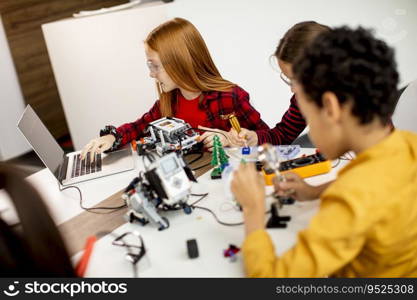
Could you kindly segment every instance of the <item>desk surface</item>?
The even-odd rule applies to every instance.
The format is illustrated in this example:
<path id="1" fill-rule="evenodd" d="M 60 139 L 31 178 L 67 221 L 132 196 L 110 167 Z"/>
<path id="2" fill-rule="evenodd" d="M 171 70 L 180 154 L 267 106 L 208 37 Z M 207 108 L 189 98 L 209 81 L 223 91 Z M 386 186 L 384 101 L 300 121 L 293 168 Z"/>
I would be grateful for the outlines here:
<path id="1" fill-rule="evenodd" d="M 126 223 L 124 216 L 126 209 L 106 214 L 96 214 L 84 211 L 80 208 L 78 192 L 73 188 L 60 192 L 56 180 L 46 168 L 28 177 L 27 180 L 39 190 L 63 236 L 74 262 L 78 260 L 87 237 L 102 231 L 113 231 L 118 234 L 128 231 L 138 231 L 143 237 L 147 251 L 146 259 L 140 261 L 138 267 L 139 277 L 243 277 L 244 273 L 241 254 L 235 263 L 223 257 L 223 252 L 230 244 L 241 245 L 244 239 L 244 226 L 225 226 L 218 223 L 208 211 L 196 209 L 188 216 L 181 211 L 172 211 L 162 213 L 169 219 L 170 228 L 160 232 L 152 224 L 144 225 Z M 96 206 L 117 206 L 123 203 L 120 197 L 121 191 L 143 168 L 141 159 L 137 158 L 136 166 L 134 170 L 77 184 L 83 194 L 83 205 L 87 207 Z M 212 209 L 221 221 L 229 223 L 238 223 L 243 220 L 241 212 L 236 209 L 230 199 L 227 199 L 227 188 L 224 180 L 210 180 L 209 166 L 198 171 L 198 183 L 193 183 L 192 192 L 197 194 L 209 192 L 209 195 L 197 205 Z M 96 242 L 85 277 L 132 277 L 132 267 L 125 259 L 125 249 L 111 245 L 112 237 L 108 235 Z M 306 227 L 319 206 L 319 200 L 289 205 L 280 210 L 280 215 L 288 215 L 292 217 L 286 229 L 272 229 L 268 230 L 276 246 L 276 254 L 281 254 L 294 245 L 298 232 Z M 327 174 L 306 179 L 311 184 L 319 184 L 334 179 L 337 171 L 347 162 L 342 161 L 337 167 Z M 197 240 L 200 256 L 195 259 L 188 259 L 185 241 L 193 238 Z M 0 209 L 11 205 L 6 196 L 0 193 Z M 202 165 L 210 161 L 210 155 L 206 154 L 202 159 L 195 163 L 194 167 Z M 311 154 L 315 149 L 302 149 L 302 154 Z M 191 197 L 190 202 L 197 200 Z M 268 197 L 267 202 L 273 201 Z M 267 192 L 273 190 L 269 187 Z"/>

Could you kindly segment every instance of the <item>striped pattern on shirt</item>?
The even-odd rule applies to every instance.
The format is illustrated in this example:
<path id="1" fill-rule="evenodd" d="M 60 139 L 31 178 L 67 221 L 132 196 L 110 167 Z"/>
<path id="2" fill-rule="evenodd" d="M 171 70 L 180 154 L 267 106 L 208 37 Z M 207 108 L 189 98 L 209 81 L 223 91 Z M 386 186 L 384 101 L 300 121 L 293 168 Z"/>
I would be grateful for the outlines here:
<path id="1" fill-rule="evenodd" d="M 293 95 L 290 101 L 290 106 L 283 116 L 280 122 L 272 129 L 268 129 L 256 130 L 258 138 L 258 144 L 260 145 L 265 143 L 269 143 L 275 145 L 286 145 L 290 144 L 299 136 L 306 126 L 306 122 L 299 109 L 295 95 Z"/>
<path id="2" fill-rule="evenodd" d="M 251 104 L 249 100 L 249 94 L 242 88 L 236 85 L 231 90 L 226 92 L 214 91 L 203 92 L 203 98 L 200 109 L 206 113 L 207 119 L 204 125 L 208 127 L 229 131 L 231 127 L 228 117 L 232 114 L 236 115 L 242 127 L 251 130 L 268 130 L 269 126 L 262 120 L 260 114 Z M 159 107 L 159 100 L 157 100 L 151 109 L 137 120 L 135 122 L 123 124 L 116 129 L 117 135 L 116 139 L 119 143 L 118 148 L 145 135 L 145 130 L 150 122 L 154 121 L 162 117 Z M 174 118 L 177 114 L 177 97 L 175 96 L 172 105 Z M 174 92 L 178 93 L 179 89 Z"/>

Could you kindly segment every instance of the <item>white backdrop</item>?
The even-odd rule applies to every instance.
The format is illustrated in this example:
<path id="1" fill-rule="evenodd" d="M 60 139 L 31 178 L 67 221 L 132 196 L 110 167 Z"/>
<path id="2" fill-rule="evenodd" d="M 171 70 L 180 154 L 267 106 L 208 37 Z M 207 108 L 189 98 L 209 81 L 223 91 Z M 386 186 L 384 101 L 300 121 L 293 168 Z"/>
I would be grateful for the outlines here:
<path id="1" fill-rule="evenodd" d="M 417 78 L 417 0 L 253 0 L 212 0 L 208 1 L 198 0 L 175 0 L 173 4 L 168 11 L 170 17 L 183 17 L 194 23 L 202 34 L 207 43 L 216 64 L 224 77 L 240 85 L 250 93 L 252 101 L 256 107 L 261 113 L 264 120 L 271 126 L 275 125 L 289 105 L 290 91 L 286 85 L 280 80 L 278 72 L 270 64 L 269 57 L 274 52 L 279 40 L 288 29 L 294 24 L 301 21 L 312 20 L 331 26 L 347 25 L 374 28 L 378 36 L 383 38 L 396 49 L 396 56 L 401 77 L 401 86 Z M 417 106 L 415 101 L 414 106 L 409 108 L 417 112 Z"/>
<path id="2" fill-rule="evenodd" d="M 139 7 L 100 15 L 78 18 L 71 18 L 42 25 L 42 27 L 58 89 L 75 149 L 79 150 L 91 139 L 98 136 L 99 130 L 106 125 L 112 124 L 116 126 L 129 121 L 133 121 L 150 108 L 157 98 L 155 82 L 149 78 L 144 51 L 143 41 L 152 29 L 167 19 L 165 5 L 156 5 L 151 4 L 149 8 Z"/>
<path id="3" fill-rule="evenodd" d="M 271 64 L 270 56 L 274 51 L 280 38 L 292 25 L 299 21 L 312 20 L 332 26 L 346 25 L 372 28 L 395 49 L 402 85 L 417 78 L 416 38 L 417 34 L 417 0 L 355 0 L 345 1 L 323 0 L 258 0 L 210 0 L 177 0 L 172 3 L 164 5 L 168 18 L 183 17 L 193 22 L 202 34 L 207 43 L 216 64 L 224 77 L 240 85 L 250 93 L 252 103 L 261 113 L 263 118 L 270 126 L 274 126 L 289 105 L 290 92 L 287 86 L 281 82 L 276 67 Z M 80 149 L 88 140 L 96 136 L 99 128 L 108 123 L 118 125 L 124 122 L 132 121 L 149 109 L 156 95 L 152 79 L 148 77 L 143 50 L 141 42 L 149 31 L 156 25 L 158 18 L 145 18 L 146 23 L 132 17 L 132 13 L 127 11 L 100 16 L 51 23 L 43 26 L 55 75 L 71 133 L 76 149 Z M 416 103 L 411 103 L 410 110 L 417 111 Z M 88 116 L 84 113 L 86 109 L 95 112 Z M 72 29 L 62 30 L 65 25 Z M 95 26 L 93 20 L 100 21 Z M 109 103 L 118 103 L 116 107 Z M 92 34 L 98 31 L 99 35 Z"/>
<path id="4" fill-rule="evenodd" d="M 24 138 L 18 130 L 17 125 L 20 116 L 24 109 L 24 103 L 23 98 L 17 78 L 10 51 L 0 16 L 0 161 L 7 160 L 28 151 L 29 147 Z"/>

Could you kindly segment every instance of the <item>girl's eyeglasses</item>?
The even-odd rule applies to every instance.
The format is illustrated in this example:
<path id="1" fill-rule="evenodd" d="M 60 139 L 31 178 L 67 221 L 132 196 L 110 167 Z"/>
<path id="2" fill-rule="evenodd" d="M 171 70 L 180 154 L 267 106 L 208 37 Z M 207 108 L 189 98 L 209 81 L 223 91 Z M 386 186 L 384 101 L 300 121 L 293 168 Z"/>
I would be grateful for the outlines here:
<path id="1" fill-rule="evenodd" d="M 156 74 L 161 71 L 162 67 L 159 65 L 153 63 L 152 61 L 148 60 L 147 63 L 147 65 L 150 71 L 151 72 L 155 74 Z"/>
<path id="2" fill-rule="evenodd" d="M 289 79 L 282 71 L 280 74 L 280 77 L 284 82 L 285 83 L 289 86 L 292 86 L 292 82 L 291 79 Z"/>

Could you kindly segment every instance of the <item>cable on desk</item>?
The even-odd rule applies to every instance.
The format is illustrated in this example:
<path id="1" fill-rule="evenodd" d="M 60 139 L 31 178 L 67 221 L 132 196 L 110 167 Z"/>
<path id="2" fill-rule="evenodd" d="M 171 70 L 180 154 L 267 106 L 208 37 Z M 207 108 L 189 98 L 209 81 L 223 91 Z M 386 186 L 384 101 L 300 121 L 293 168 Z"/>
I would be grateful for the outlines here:
<path id="1" fill-rule="evenodd" d="M 193 128 L 190 128 L 190 129 L 202 131 L 211 132 L 223 135 L 226 139 L 227 140 L 229 141 L 228 135 L 227 137 L 223 132 L 212 130 L 205 129 L 195 128 L 191 127 Z"/>
<path id="2" fill-rule="evenodd" d="M 192 169 L 192 171 L 196 171 L 203 168 L 208 166 L 211 165 L 211 162 L 208 163 L 203 165 Z"/>
<path id="3" fill-rule="evenodd" d="M 76 189 L 79 193 L 80 199 L 80 206 L 82 209 L 91 213 L 102 214 L 108 214 L 126 207 L 127 206 L 126 203 L 120 206 L 112 207 L 84 207 L 82 201 L 83 203 L 82 193 L 79 187 L 75 186 L 67 186 L 63 188 L 59 187 L 59 191 L 63 191 L 67 189 L 72 188 Z M 109 212 L 97 212 L 94 210 L 112 210 Z"/>
<path id="4" fill-rule="evenodd" d="M 196 162 L 202 158 L 204 154 L 205 153 L 201 151 L 196 153 L 190 153 L 186 155 L 197 154 L 199 154 L 199 156 L 191 161 L 187 163 L 189 164 L 187 165 L 191 165 L 191 164 Z"/>
<path id="5" fill-rule="evenodd" d="M 170 206 L 163 204 L 161 207 L 162 210 L 165 211 L 173 211 L 182 210 L 183 208 L 182 206 L 177 203 L 172 206 Z M 189 194 L 192 196 L 200 196 L 200 198 L 191 204 L 189 206 L 192 208 L 194 204 L 198 203 L 206 197 L 207 197 L 209 193 L 205 193 L 203 194 Z"/>
<path id="6" fill-rule="evenodd" d="M 189 205 L 192 206 L 196 204 L 201 201 L 208 196 L 209 193 L 205 193 L 203 194 L 189 194 L 192 196 L 198 196 L 196 197 L 200 196 L 200 198 L 191 204 Z"/>
<path id="7" fill-rule="evenodd" d="M 211 132 L 223 135 L 226 139 L 228 141 L 230 141 L 229 137 L 225 134 L 223 132 L 212 130 L 196 128 L 193 127 L 189 129 L 204 131 L 207 132 Z M 203 168 L 208 166 L 212 164 L 210 163 L 208 163 L 203 165 L 192 169 L 192 171 L 196 171 Z M 200 155 L 202 156 L 197 159 L 196 159 L 189 163 L 190 164 L 200 159 L 203 155 L 203 153 Z"/>
<path id="8" fill-rule="evenodd" d="M 244 224 L 244 222 L 234 223 L 227 223 L 222 221 L 218 219 L 217 215 L 211 210 L 207 208 L 199 206 L 192 205 L 191 207 L 194 208 L 196 208 L 210 212 L 218 223 L 225 226 L 239 226 Z"/>

